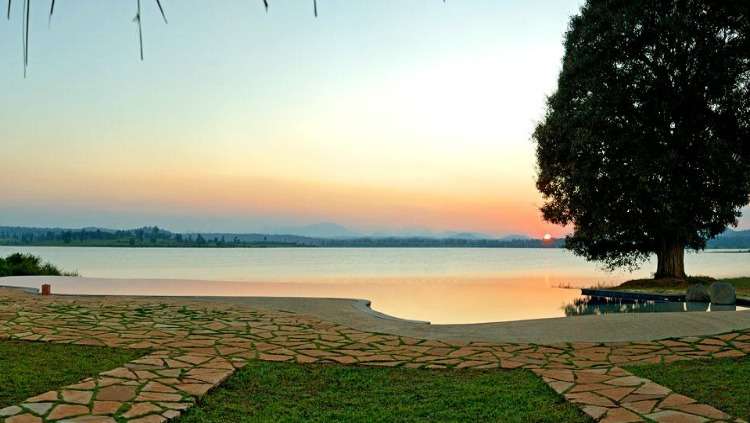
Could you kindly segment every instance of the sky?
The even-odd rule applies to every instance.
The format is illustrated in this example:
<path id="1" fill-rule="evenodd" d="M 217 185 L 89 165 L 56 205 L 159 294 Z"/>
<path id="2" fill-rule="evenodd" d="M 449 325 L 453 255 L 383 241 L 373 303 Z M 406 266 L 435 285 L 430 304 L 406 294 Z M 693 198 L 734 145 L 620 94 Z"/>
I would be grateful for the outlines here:
<path id="1" fill-rule="evenodd" d="M 416 0 L 319 0 L 319 18 L 312 17 L 312 1 L 272 0 L 269 13 L 264 13 L 261 0 L 212 2 L 192 0 L 162 1 L 170 23 L 162 23 L 155 1 L 143 0 L 144 62 L 139 61 L 135 1 L 84 0 L 58 3 L 52 22 L 48 24 L 46 3 L 32 2 L 28 77 L 23 78 L 21 40 L 21 1 L 15 2 L 11 22 L 0 21 L 0 78 L 3 88 L 0 104 L 0 169 L 0 225 L 133 227 L 153 224 L 179 231 L 222 231 L 249 232 L 332 221 L 359 232 L 397 232 L 415 229 L 435 231 L 473 231 L 493 234 L 563 235 L 568 230 L 543 222 L 538 210 L 543 202 L 534 185 L 536 170 L 531 132 L 543 115 L 545 96 L 553 92 L 563 51 L 562 40 L 569 17 L 579 9 L 581 0 L 466 0 L 462 1 Z"/>

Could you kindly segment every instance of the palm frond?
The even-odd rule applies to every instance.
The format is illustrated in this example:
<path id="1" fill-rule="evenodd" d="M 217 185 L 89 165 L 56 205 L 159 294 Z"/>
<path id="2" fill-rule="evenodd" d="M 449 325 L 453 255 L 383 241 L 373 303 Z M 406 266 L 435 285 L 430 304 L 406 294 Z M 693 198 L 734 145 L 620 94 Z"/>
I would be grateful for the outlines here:
<path id="1" fill-rule="evenodd" d="M 156 2 L 158 6 L 162 16 L 165 23 L 166 24 L 168 24 L 168 22 L 163 8 L 160 0 L 156 0 Z"/>
<path id="2" fill-rule="evenodd" d="M 23 45 L 24 67 L 24 79 L 27 74 L 28 62 L 29 40 L 30 13 L 30 6 L 31 0 L 24 0 L 24 12 L 25 16 L 23 28 Z"/>
<path id="3" fill-rule="evenodd" d="M 142 62 L 144 60 L 143 47 L 142 27 L 141 10 L 141 0 L 137 0 L 137 13 L 134 19 L 137 23 L 138 27 L 139 42 L 140 50 L 140 58 Z"/>

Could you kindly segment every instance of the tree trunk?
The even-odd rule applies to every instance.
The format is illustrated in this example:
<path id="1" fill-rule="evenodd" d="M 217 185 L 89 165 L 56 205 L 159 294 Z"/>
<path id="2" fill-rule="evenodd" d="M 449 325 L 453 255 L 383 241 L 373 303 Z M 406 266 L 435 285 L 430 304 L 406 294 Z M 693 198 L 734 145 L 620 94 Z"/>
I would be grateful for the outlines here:
<path id="1" fill-rule="evenodd" d="M 674 242 L 663 242 L 657 254 L 658 262 L 655 278 L 672 278 L 683 279 L 686 277 L 684 269 L 684 246 L 682 243 Z"/>

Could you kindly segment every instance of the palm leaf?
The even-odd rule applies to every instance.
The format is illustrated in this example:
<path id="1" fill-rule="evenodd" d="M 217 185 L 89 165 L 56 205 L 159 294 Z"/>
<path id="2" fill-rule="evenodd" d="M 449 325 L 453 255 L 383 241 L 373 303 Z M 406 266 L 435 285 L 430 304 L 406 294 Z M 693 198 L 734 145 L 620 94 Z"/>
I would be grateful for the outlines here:
<path id="1" fill-rule="evenodd" d="M 160 0 L 156 0 L 156 2 L 158 6 L 162 16 L 165 23 L 166 24 L 168 24 L 168 22 L 163 8 Z"/>

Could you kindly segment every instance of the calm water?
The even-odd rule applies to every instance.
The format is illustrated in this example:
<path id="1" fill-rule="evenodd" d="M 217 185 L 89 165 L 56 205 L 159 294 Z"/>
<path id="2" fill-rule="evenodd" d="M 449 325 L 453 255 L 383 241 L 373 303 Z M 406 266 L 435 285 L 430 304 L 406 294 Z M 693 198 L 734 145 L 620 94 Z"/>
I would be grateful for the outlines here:
<path id="1" fill-rule="evenodd" d="M 561 249 L 352 249 L 297 248 L 249 249 L 230 249 L 27 247 L 0 247 L 1 256 L 18 251 L 36 254 L 66 270 L 77 270 L 82 276 L 108 278 L 145 278 L 159 281 L 111 281 L 104 283 L 81 281 L 56 283 L 54 290 L 60 293 L 249 296 L 253 295 L 337 297 L 370 299 L 375 310 L 400 317 L 442 323 L 457 323 L 502 321 L 629 310 L 652 311 L 676 306 L 611 305 L 604 307 L 581 298 L 580 291 L 563 287 L 587 287 L 595 284 L 610 285 L 635 277 L 648 277 L 655 265 L 649 262 L 642 270 L 631 274 L 623 272 L 609 273 Z M 750 255 L 727 252 L 711 252 L 686 255 L 688 273 L 725 277 L 750 275 Z M 0 284 L 12 284 L 12 280 L 0 280 Z"/>

